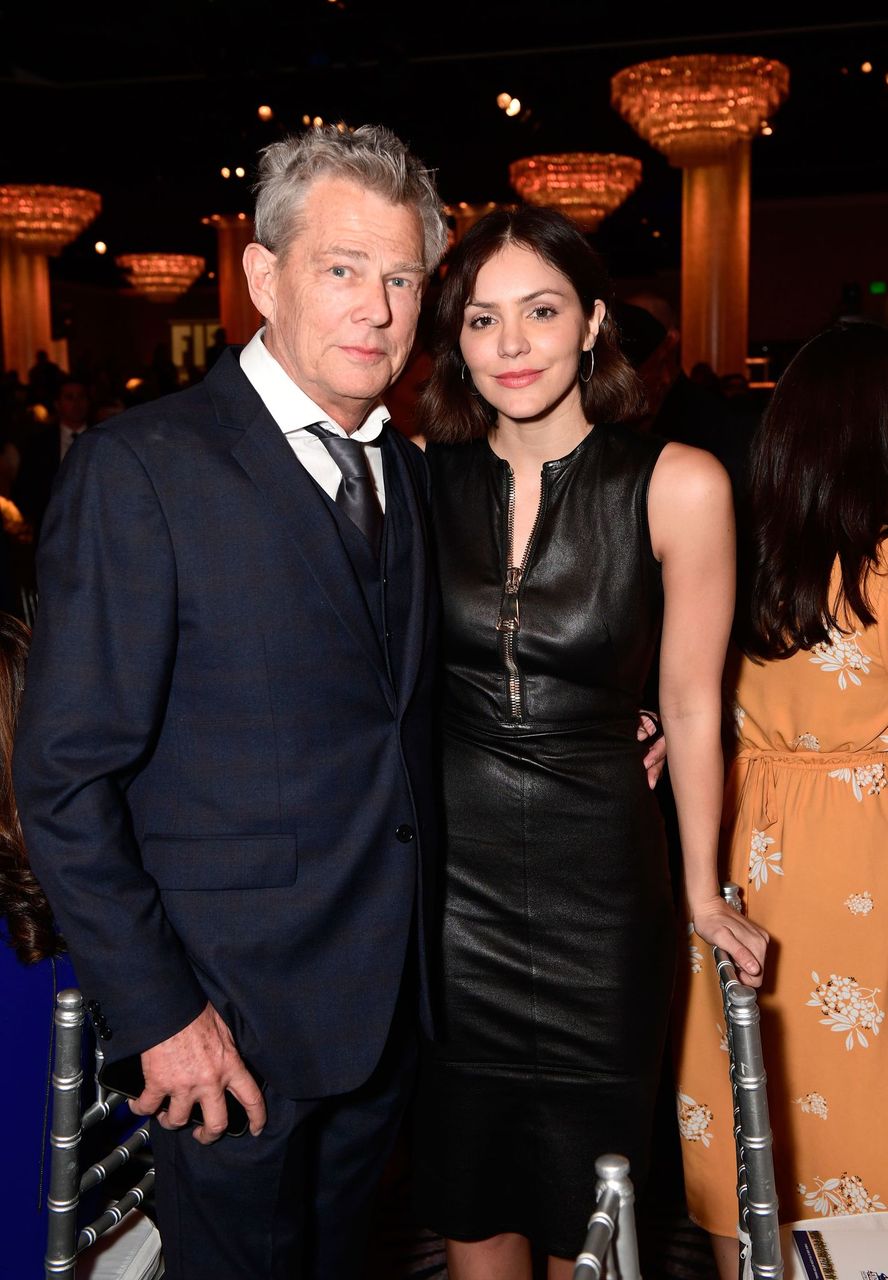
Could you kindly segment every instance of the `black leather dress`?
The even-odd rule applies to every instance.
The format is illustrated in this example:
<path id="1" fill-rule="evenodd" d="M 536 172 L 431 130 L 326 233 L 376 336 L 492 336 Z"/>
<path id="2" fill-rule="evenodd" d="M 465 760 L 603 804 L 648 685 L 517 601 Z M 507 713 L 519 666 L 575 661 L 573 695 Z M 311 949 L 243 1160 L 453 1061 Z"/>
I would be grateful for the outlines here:
<path id="1" fill-rule="evenodd" d="M 453 1239 L 479 1240 L 501 1232 L 520 1232 L 547 1253 L 572 1259 L 580 1249 L 594 1199 L 594 1158 L 609 1151 L 628 1155 L 636 1185 L 644 1178 L 674 967 L 676 925 L 660 811 L 647 783 L 636 733 L 640 696 L 658 642 L 662 616 L 661 573 L 650 546 L 647 517 L 648 480 L 664 443 L 618 426 L 599 425 L 566 457 L 543 465 L 541 507 L 522 567 L 510 567 L 512 471 L 485 442 L 428 448 L 445 622 L 445 673 L 442 736 L 446 846 L 439 962 L 438 1040 L 426 1047 L 418 1092 L 414 1182 L 417 1213 L 423 1225 Z"/>

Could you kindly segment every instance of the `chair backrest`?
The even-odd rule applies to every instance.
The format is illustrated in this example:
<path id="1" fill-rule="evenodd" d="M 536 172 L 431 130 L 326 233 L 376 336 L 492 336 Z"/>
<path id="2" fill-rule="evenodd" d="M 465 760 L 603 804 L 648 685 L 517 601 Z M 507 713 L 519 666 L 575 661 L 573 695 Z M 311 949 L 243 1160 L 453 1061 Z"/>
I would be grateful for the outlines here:
<path id="1" fill-rule="evenodd" d="M 137 1211 L 153 1187 L 154 1169 L 136 1170 L 144 1175 L 117 1200 L 111 1202 L 93 1222 L 78 1231 L 78 1213 L 82 1196 L 100 1186 L 148 1146 L 149 1134 L 145 1124 L 87 1168 L 81 1171 L 81 1144 L 84 1133 L 97 1128 L 113 1114 L 123 1098 L 96 1085 L 96 1101 L 83 1111 L 80 1097 L 84 1077 L 82 1056 L 84 1012 L 81 991 L 69 988 L 57 994 L 55 1013 L 55 1041 L 52 1082 L 53 1108 L 48 1232 L 45 1265 L 45 1280 L 72 1280 L 84 1274 L 116 1280 L 152 1280 L 164 1275 L 159 1233 L 151 1220 Z M 93 1265 L 78 1265 L 78 1257 L 99 1242 Z M 102 1061 L 101 1049 L 96 1049 L 96 1072 Z M 113 1232 L 126 1219 L 124 1226 Z"/>
<path id="2" fill-rule="evenodd" d="M 744 1245 L 739 1275 L 778 1280 L 784 1272 L 780 1242 L 777 1199 L 765 1069 L 760 1030 L 760 1016 L 756 990 L 740 982 L 730 956 L 720 948 L 714 946 L 713 951 L 724 1008 L 734 1115 L 740 1237 Z M 722 895 L 735 910 L 742 911 L 738 885 L 730 883 L 723 886 Z"/>
<path id="3" fill-rule="evenodd" d="M 588 1223 L 585 1243 L 575 1262 L 574 1280 L 641 1280 L 634 1208 L 634 1192 L 628 1159 L 620 1155 L 608 1154 L 598 1157 L 595 1164 L 596 1180 L 596 1204 Z"/>

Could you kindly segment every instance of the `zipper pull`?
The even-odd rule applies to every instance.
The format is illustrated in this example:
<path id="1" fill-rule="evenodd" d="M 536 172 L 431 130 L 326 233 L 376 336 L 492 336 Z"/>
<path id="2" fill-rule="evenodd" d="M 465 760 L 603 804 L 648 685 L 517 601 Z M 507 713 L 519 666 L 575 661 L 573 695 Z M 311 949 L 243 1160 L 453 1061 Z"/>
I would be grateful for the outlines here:
<path id="1" fill-rule="evenodd" d="M 517 631 L 520 627 L 520 614 L 518 594 L 522 572 L 521 567 L 513 566 L 508 569 L 496 627 L 497 631 L 504 630 Z"/>

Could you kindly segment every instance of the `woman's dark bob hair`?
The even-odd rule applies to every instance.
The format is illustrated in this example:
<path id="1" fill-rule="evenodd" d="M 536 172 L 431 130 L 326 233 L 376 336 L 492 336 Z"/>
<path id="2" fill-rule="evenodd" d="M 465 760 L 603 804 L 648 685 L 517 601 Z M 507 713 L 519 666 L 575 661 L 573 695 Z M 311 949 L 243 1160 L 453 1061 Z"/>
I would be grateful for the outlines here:
<path id="1" fill-rule="evenodd" d="M 433 371 L 419 397 L 419 417 L 429 441 L 458 444 L 486 434 L 495 422 L 496 412 L 474 389 L 470 379 L 463 380 L 463 361 L 459 344 L 464 322 L 464 312 L 482 265 L 506 247 L 513 244 L 531 250 L 562 274 L 576 290 L 585 316 L 591 316 L 597 299 L 609 305 L 613 293 L 606 268 L 579 228 L 570 218 L 553 209 L 525 205 L 513 211 L 498 210 L 486 215 L 471 228 L 452 251 L 440 295 L 432 341 Z M 620 421 L 640 416 L 646 408 L 643 384 L 619 348 L 615 325 L 608 310 L 594 346 L 594 374 L 588 382 L 578 380 L 583 410 L 587 422 Z"/>

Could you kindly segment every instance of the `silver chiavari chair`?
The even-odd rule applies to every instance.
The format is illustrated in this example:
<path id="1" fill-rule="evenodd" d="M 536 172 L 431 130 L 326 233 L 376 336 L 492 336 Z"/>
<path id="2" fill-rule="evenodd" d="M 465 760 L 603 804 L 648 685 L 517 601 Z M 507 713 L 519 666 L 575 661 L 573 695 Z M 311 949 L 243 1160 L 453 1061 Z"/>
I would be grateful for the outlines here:
<path id="1" fill-rule="evenodd" d="M 575 1263 L 574 1280 L 641 1280 L 634 1208 L 634 1189 L 629 1174 L 629 1161 L 621 1155 L 609 1154 L 596 1158 L 595 1169 L 597 1178 L 595 1207 L 588 1224 L 584 1246 Z"/>
<path id="2" fill-rule="evenodd" d="M 740 1278 L 753 1276 L 758 1280 L 780 1280 L 784 1273 L 779 1230 L 777 1199 L 765 1069 L 760 1030 L 760 1017 L 756 990 L 739 982 L 731 957 L 719 947 L 713 947 L 713 953 L 723 1000 L 734 1113 L 734 1130 L 738 1179 L 737 1185 L 740 1237 L 743 1244 L 740 1263 Z M 729 883 L 722 886 L 722 894 L 732 908 L 742 913 L 739 885 Z"/>
<path id="3" fill-rule="evenodd" d="M 118 1200 L 110 1203 L 92 1223 L 78 1231 L 78 1211 L 82 1197 L 96 1188 L 148 1146 L 149 1134 L 145 1124 L 96 1163 L 81 1172 L 81 1143 L 84 1135 L 106 1120 L 124 1099 L 97 1086 L 96 1100 L 83 1112 L 81 1101 L 83 1077 L 82 1052 L 84 1015 L 81 991 L 69 988 L 57 994 L 55 1013 L 55 1042 L 52 1083 L 53 1107 L 48 1232 L 45 1265 L 45 1280 L 74 1280 L 85 1275 L 97 1280 L 157 1280 L 164 1274 L 159 1234 L 154 1223 L 138 1210 L 153 1186 L 154 1172 L 152 1168 Z M 102 1061 L 101 1049 L 96 1049 L 96 1073 Z M 93 1250 L 93 1257 L 82 1259 L 85 1250 Z"/>

